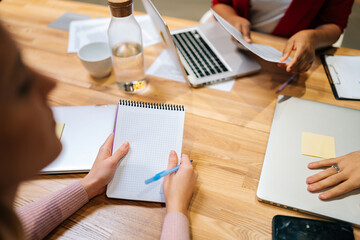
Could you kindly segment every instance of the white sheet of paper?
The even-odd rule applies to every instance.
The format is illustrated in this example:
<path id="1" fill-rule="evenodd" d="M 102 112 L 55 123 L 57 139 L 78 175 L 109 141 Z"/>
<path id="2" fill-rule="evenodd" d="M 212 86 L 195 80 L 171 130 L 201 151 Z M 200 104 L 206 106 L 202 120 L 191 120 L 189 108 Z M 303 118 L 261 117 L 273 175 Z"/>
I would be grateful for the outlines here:
<path id="1" fill-rule="evenodd" d="M 214 89 L 226 92 L 230 92 L 232 89 L 235 83 L 235 80 L 230 80 L 228 81 L 222 82 L 211 85 L 205 86 L 208 88 Z"/>
<path id="2" fill-rule="evenodd" d="M 335 87 L 339 97 L 346 98 L 360 99 L 360 56 L 325 56 L 328 67 L 330 73 Z"/>
<path id="3" fill-rule="evenodd" d="M 76 52 L 84 45 L 93 42 L 108 42 L 107 31 L 110 22 L 110 18 L 97 18 L 95 19 L 84 20 L 78 21 L 72 21 L 70 25 L 68 47 L 68 53 Z M 139 24 L 142 30 L 143 44 L 144 47 L 150 46 L 154 44 L 158 43 L 162 41 L 160 36 L 157 31 L 149 15 L 140 15 L 135 17 Z"/>
<path id="4" fill-rule="evenodd" d="M 171 56 L 167 50 L 163 50 L 146 72 L 147 76 L 148 75 L 156 76 L 162 78 L 169 79 L 180 82 L 186 82 L 186 80 L 184 76 L 182 71 L 181 66 L 172 60 Z"/>
<path id="5" fill-rule="evenodd" d="M 175 62 L 174 62 L 169 53 L 167 50 L 163 50 L 146 72 L 147 75 L 157 76 L 158 77 L 172 80 L 185 83 L 186 81 L 182 71 L 181 66 Z M 228 92 L 230 92 L 235 82 L 235 80 L 232 80 L 224 82 L 218 83 L 211 85 L 205 87 L 207 87 L 218 90 Z"/>
<path id="6" fill-rule="evenodd" d="M 247 43 L 243 38 L 241 33 L 233 26 L 215 12 L 215 11 L 211 10 L 215 17 L 218 21 L 224 28 L 227 31 L 246 48 L 261 58 L 267 61 L 272 62 L 278 63 L 281 61 L 279 61 L 282 57 L 282 53 L 276 49 L 272 47 L 266 45 L 253 43 Z M 284 63 L 290 62 L 291 58 L 289 57 Z"/>

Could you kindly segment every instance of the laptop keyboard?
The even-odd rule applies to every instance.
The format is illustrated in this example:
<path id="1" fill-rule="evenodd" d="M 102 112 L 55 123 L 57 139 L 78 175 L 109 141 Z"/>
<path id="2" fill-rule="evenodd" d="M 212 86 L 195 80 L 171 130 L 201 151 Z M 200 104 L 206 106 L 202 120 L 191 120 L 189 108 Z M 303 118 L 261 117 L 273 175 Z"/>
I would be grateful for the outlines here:
<path id="1" fill-rule="evenodd" d="M 196 30 L 174 34 L 173 33 L 173 38 L 176 46 L 198 79 L 199 78 L 221 73 L 229 71 L 226 67 Z"/>

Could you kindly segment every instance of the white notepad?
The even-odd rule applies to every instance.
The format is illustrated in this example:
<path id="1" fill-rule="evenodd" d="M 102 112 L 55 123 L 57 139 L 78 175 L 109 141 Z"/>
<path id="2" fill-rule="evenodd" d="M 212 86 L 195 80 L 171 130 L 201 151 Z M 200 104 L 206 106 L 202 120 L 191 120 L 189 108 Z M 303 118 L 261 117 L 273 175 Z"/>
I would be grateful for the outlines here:
<path id="1" fill-rule="evenodd" d="M 183 134 L 185 111 L 183 106 L 166 105 L 162 105 L 147 103 L 121 100 L 118 105 L 115 122 L 113 152 L 114 152 L 127 140 L 130 144 L 129 152 L 119 163 L 113 179 L 108 185 L 106 194 L 110 198 L 114 198 L 158 202 L 166 202 L 162 190 L 162 179 L 147 185 L 144 183 L 146 179 L 153 177 L 156 173 L 163 171 L 167 168 L 169 154 L 171 150 L 175 150 L 179 157 L 181 154 Z"/>

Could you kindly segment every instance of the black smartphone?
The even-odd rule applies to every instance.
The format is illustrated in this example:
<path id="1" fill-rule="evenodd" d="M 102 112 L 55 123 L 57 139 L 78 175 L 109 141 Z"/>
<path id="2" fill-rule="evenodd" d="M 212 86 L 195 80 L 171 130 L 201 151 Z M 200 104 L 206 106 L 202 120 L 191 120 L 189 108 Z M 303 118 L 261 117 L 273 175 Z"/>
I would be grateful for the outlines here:
<path id="1" fill-rule="evenodd" d="M 276 215 L 273 219 L 273 228 L 272 230 L 273 240 L 283 240 L 287 239 L 296 240 L 304 240 L 302 239 L 311 240 L 353 240 L 354 238 L 353 229 L 351 225 L 347 223 L 341 222 L 332 222 L 310 219 L 294 217 L 280 215 Z"/>

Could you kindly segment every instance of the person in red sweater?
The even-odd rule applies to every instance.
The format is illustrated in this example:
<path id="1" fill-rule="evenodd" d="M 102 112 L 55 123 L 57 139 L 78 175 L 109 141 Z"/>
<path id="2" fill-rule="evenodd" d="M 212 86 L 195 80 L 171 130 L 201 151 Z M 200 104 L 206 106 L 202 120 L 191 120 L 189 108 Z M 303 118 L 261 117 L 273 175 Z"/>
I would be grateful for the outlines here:
<path id="1" fill-rule="evenodd" d="M 31 179 L 42 169 L 56 158 L 60 152 L 62 147 L 60 142 L 55 133 L 55 121 L 47 100 L 50 92 L 55 88 L 55 81 L 31 69 L 23 63 L 20 52 L 8 33 L 0 23 L 0 147 L 0 239 L 43 239 L 58 225 L 94 197 L 105 192 L 106 185 L 111 181 L 118 163 L 127 153 L 132 144 L 127 142 L 124 143 L 112 154 L 113 133 L 111 134 L 100 149 L 91 171 L 82 179 L 42 199 L 25 205 L 15 210 L 14 202 L 18 186 L 24 181 Z M 189 224 L 187 213 L 197 178 L 197 174 L 186 155 L 182 155 L 180 167 L 178 171 L 165 177 L 163 184 L 167 213 L 165 217 L 161 239 L 190 239 Z M 179 160 L 175 152 L 170 151 L 168 165 L 169 169 L 176 166 Z M 122 236 L 112 236 L 117 238 Z"/>
<path id="2" fill-rule="evenodd" d="M 283 50 L 283 56 L 279 61 L 285 61 L 293 51 L 293 57 L 291 63 L 279 63 L 278 66 L 285 69 L 288 72 L 305 72 L 310 68 L 315 58 L 315 50 L 321 48 L 329 46 L 337 41 L 347 24 L 348 19 L 354 0 L 279 0 L 275 1 L 267 0 L 212 0 L 212 8 L 215 11 L 239 30 L 247 42 L 251 42 L 250 29 L 279 36 L 289 38 Z"/>

